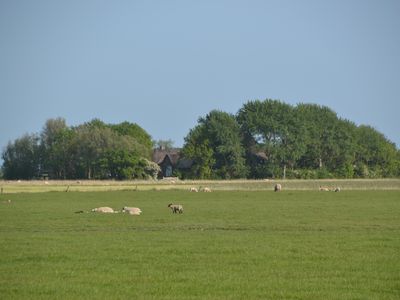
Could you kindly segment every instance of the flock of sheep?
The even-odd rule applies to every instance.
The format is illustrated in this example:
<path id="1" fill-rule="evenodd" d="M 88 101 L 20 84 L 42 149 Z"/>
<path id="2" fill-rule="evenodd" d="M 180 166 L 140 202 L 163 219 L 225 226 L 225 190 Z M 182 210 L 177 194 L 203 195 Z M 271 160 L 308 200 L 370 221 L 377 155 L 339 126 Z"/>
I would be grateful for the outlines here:
<path id="1" fill-rule="evenodd" d="M 339 187 L 333 187 L 323 186 L 319 186 L 319 191 L 329 191 L 340 192 L 341 190 L 341 188 Z M 278 183 L 274 187 L 274 191 L 277 192 L 282 190 L 282 185 Z"/>
<path id="2" fill-rule="evenodd" d="M 140 208 L 134 207 L 123 207 L 121 210 L 122 213 L 127 213 L 131 215 L 139 215 L 143 212 L 142 211 Z M 92 212 L 103 213 L 118 213 L 121 212 L 113 209 L 114 208 L 109 207 L 99 207 L 91 210 Z M 76 213 L 80 213 L 85 211 L 79 211 Z"/>
<path id="3" fill-rule="evenodd" d="M 92 212 L 101 213 L 127 213 L 131 215 L 139 215 L 143 212 L 140 208 L 134 207 L 126 207 L 126 206 L 121 209 L 121 211 L 115 210 L 113 208 L 109 207 L 101 207 L 94 208 L 90 211 Z M 183 212 L 183 206 L 180 204 L 175 204 L 171 203 L 166 207 L 170 208 L 172 213 L 177 213 L 182 214 Z M 211 189 L 207 187 L 201 188 L 199 188 L 191 187 L 189 191 L 192 192 L 197 192 L 201 191 L 206 192 L 211 192 Z M 86 212 L 81 210 L 74 213 L 84 213 Z"/>
<path id="4" fill-rule="evenodd" d="M 190 192 L 200 192 L 198 191 L 207 192 L 211 192 L 211 189 L 207 187 L 201 188 L 203 187 L 198 188 L 194 187 L 191 187 L 190 190 Z"/>
<path id="5" fill-rule="evenodd" d="M 115 210 L 113 208 L 109 207 L 98 207 L 91 210 L 91 212 L 102 213 L 118 213 L 122 212 L 123 213 L 127 213 L 131 215 L 139 215 L 143 212 L 140 208 L 134 207 L 126 207 L 126 206 L 121 209 L 121 211 Z M 183 212 L 183 206 L 179 204 L 174 204 L 170 203 L 167 207 L 171 208 L 172 213 L 177 213 L 182 214 Z M 78 211 L 75 213 L 83 213 L 86 211 Z"/>
<path id="6" fill-rule="evenodd" d="M 91 210 L 92 212 L 103 213 L 118 213 L 120 212 L 138 216 L 142 213 L 142 209 L 135 207 L 128 207 L 124 206 L 120 211 L 114 209 L 110 207 L 98 207 Z M 172 213 L 175 214 L 177 213 L 182 214 L 183 212 L 183 205 L 170 203 L 167 207 L 170 208 Z M 340 192 L 342 188 L 338 187 L 334 187 L 320 186 L 318 191 L 329 191 Z M 211 192 L 211 189 L 207 187 L 201 188 L 192 187 L 188 190 L 191 192 L 197 192 L 201 191 L 206 192 Z M 274 191 L 277 192 L 282 191 L 282 185 L 278 183 L 274 187 Z M 83 213 L 86 211 L 78 211 L 75 213 Z"/>
<path id="7" fill-rule="evenodd" d="M 341 188 L 339 187 L 334 187 L 320 186 L 319 189 L 319 191 L 329 191 L 340 192 L 341 190 Z"/>
<path id="8" fill-rule="evenodd" d="M 140 208 L 134 207 L 123 207 L 121 210 L 122 213 L 127 213 L 131 215 L 140 215 L 142 212 Z M 115 210 L 110 207 L 99 207 L 91 210 L 92 212 L 105 213 L 119 213 L 120 211 Z M 183 213 L 183 206 L 178 204 L 173 204 L 171 203 L 167 206 L 171 209 L 172 213 Z M 329 191 L 340 192 L 342 188 L 338 187 L 319 186 L 319 191 Z M 201 191 L 206 192 L 211 192 L 211 189 L 207 187 L 201 188 L 192 187 L 188 190 L 191 192 L 197 192 Z M 274 187 L 274 192 L 278 192 L 282 190 L 282 185 L 278 183 Z M 9 205 L 12 200 L 7 200 L 2 202 Z M 82 213 L 86 212 L 81 210 L 74 213 Z"/>

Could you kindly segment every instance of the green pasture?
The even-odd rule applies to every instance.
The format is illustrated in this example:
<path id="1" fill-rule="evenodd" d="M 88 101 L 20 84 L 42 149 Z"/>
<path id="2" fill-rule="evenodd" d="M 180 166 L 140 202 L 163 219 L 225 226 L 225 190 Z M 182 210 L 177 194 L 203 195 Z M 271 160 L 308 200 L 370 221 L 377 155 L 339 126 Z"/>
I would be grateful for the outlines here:
<path id="1" fill-rule="evenodd" d="M 0 299 L 9 299 L 400 299 L 400 190 L 344 190 L 340 193 L 297 190 L 287 190 L 277 193 L 267 190 L 252 191 L 248 190 L 227 191 L 219 190 L 209 193 L 190 193 L 185 190 L 140 190 L 86 192 L 4 193 L 0 195 Z M 98 206 L 109 206 L 119 210 L 122 206 L 139 206 L 143 212 L 141 216 L 122 214 L 74 213 L 81 210 L 87 211 Z M 170 202 L 184 205 L 184 214 L 173 215 L 167 207 Z"/>
<path id="2" fill-rule="evenodd" d="M 199 189 L 206 187 L 219 191 L 267 191 L 273 190 L 275 184 L 280 183 L 284 190 L 300 190 L 314 191 L 318 190 L 320 186 L 326 186 L 331 188 L 338 187 L 345 190 L 400 190 L 400 179 L 392 178 L 394 179 L 331 179 L 309 180 L 272 180 L 268 179 L 260 180 L 177 180 L 179 179 L 141 181 L 137 180 L 125 181 L 103 180 L 51 180 L 47 181 L 43 180 L 29 181 L 0 181 L 0 193 L 24 193 L 47 192 L 67 192 L 124 191 L 147 191 L 184 190 L 188 191 L 191 187 L 195 187 Z"/>

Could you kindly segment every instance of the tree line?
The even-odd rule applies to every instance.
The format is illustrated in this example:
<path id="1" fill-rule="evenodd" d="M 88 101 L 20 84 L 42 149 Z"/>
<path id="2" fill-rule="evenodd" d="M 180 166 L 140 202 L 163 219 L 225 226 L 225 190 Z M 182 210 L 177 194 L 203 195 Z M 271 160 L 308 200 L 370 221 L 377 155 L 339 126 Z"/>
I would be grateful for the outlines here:
<path id="1" fill-rule="evenodd" d="M 235 114 L 214 110 L 199 119 L 197 125 L 191 129 L 185 138 L 180 158 L 191 161 L 191 167 L 186 169 L 176 169 L 173 174 L 181 178 L 202 179 L 268 178 L 379 178 L 400 176 L 400 152 L 392 142 L 374 128 L 364 125 L 358 126 L 352 122 L 341 118 L 332 110 L 325 106 L 301 103 L 294 106 L 277 100 L 268 99 L 249 101 Z M 98 119 L 76 126 L 69 127 L 63 118 L 47 120 L 40 134 L 27 134 L 8 144 L 2 153 L 3 163 L 2 169 L 3 177 L 7 179 L 32 179 L 46 174 L 55 179 L 138 179 L 155 178 L 160 170 L 158 165 L 150 160 L 155 143 L 147 132 L 137 124 L 126 122 L 118 124 L 107 124 Z M 157 142 L 171 146 L 172 140 Z"/>
<path id="2" fill-rule="evenodd" d="M 106 124 L 98 119 L 73 127 L 68 127 L 64 118 L 48 119 L 40 134 L 27 134 L 8 144 L 3 152 L 2 157 L 4 161 L 2 168 L 4 179 L 30 179 L 48 176 L 53 179 L 144 179 L 157 176 L 159 169 L 158 165 L 150 161 L 153 143 L 149 134 L 137 124 L 126 122 L 118 124 Z"/>
<path id="3" fill-rule="evenodd" d="M 236 115 L 216 110 L 212 111 L 204 117 L 199 118 L 198 123 L 186 136 L 183 151 L 185 157 L 193 160 L 192 169 L 180 173 L 180 175 L 189 178 L 316 178 L 379 178 L 400 176 L 400 150 L 381 133 L 369 126 L 356 126 L 353 122 L 338 117 L 334 111 L 327 107 L 314 104 L 300 104 L 293 106 L 277 100 L 268 99 L 263 101 L 258 100 L 246 102 Z"/>

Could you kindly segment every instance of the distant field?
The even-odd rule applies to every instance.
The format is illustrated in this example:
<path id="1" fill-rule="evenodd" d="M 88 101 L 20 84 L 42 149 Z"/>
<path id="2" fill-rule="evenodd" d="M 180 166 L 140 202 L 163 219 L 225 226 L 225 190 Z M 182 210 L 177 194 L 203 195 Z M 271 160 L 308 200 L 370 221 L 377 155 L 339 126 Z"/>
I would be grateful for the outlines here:
<path id="1" fill-rule="evenodd" d="M 318 190 L 319 186 L 338 187 L 344 190 L 400 190 L 400 179 L 371 179 L 349 180 L 346 179 L 342 180 L 218 180 L 198 180 L 194 181 L 190 180 L 183 181 L 179 180 L 137 181 L 111 181 L 91 180 L 55 181 L 51 180 L 47 181 L 0 181 L 0 186 L 3 190 L 3 193 L 36 192 L 61 191 L 104 191 L 133 190 L 137 191 L 156 190 L 188 190 L 192 187 L 209 187 L 214 190 L 227 191 L 232 190 L 255 191 L 272 190 L 276 183 L 281 183 L 284 190 Z"/>
<path id="2" fill-rule="evenodd" d="M 400 190 L 352 190 L 347 186 L 341 193 L 295 190 L 285 190 L 281 192 L 240 190 L 240 182 L 234 191 L 217 191 L 210 193 L 191 193 L 182 190 L 140 191 L 148 186 L 138 184 L 138 191 L 16 193 L 0 195 L 0 299 L 8 299 L 400 299 Z M 144 211 L 141 216 L 118 214 L 73 213 L 80 210 L 88 210 L 100 206 L 110 206 L 118 210 L 123 206 L 138 206 Z M 183 215 L 173 215 L 166 206 L 171 202 L 183 204 L 185 211 Z M 267 190 L 271 189 L 271 182 L 259 182 L 267 185 Z"/>

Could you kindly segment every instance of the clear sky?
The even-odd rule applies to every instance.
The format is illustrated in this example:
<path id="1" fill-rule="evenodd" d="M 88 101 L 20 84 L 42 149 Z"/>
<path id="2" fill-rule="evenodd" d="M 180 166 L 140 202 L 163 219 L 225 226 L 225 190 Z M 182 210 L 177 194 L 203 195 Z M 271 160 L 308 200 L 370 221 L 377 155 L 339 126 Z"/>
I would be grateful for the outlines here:
<path id="1" fill-rule="evenodd" d="M 332 0 L 328 1 L 266 0 L 137 1 L 131 0 L 104 1 L 80 0 L 0 0 L 0 149 L 25 133 L 39 133 L 48 118 L 64 117 L 69 125 L 78 125 L 97 117 L 110 124 L 125 121 L 137 123 L 155 139 L 172 139 L 176 146 L 182 146 L 184 138 L 197 123 L 198 118 L 215 109 L 235 113 L 249 100 L 272 98 L 292 104 L 303 102 L 329 106 L 341 116 L 358 124 L 370 124 L 400 146 L 400 0 Z"/>

